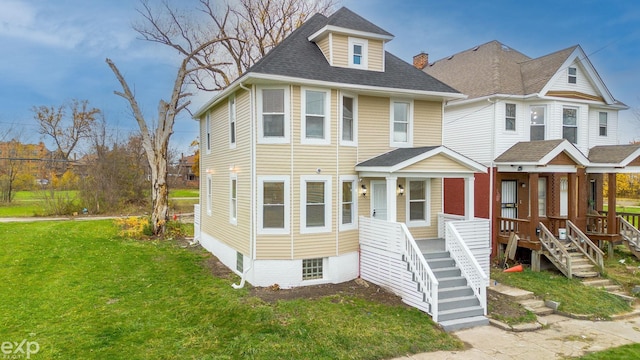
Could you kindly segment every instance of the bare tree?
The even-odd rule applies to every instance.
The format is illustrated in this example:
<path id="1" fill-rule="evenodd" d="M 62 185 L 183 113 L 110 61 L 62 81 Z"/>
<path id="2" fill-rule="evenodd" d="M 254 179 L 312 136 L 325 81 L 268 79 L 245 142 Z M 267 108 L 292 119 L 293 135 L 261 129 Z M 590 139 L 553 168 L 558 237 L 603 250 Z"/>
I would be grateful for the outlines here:
<path id="1" fill-rule="evenodd" d="M 152 9 L 148 0 L 141 0 L 141 7 L 138 11 L 144 21 L 132 27 L 146 40 L 166 45 L 177 51 L 182 60 L 178 68 L 169 100 L 159 100 L 155 130 L 150 128 L 131 89 L 112 59 L 105 59 L 123 89 L 114 93 L 127 100 L 141 132 L 142 142 L 151 170 L 152 194 L 152 211 L 151 219 L 154 234 L 163 233 L 168 216 L 168 170 L 169 140 L 172 134 L 176 116 L 190 104 L 188 98 L 192 95 L 187 89 L 190 84 L 201 90 L 222 90 L 256 61 L 286 37 L 310 15 L 318 11 L 327 12 L 333 0 L 323 0 L 320 4 L 307 0 L 242 0 L 238 2 L 216 2 L 209 0 L 199 0 L 200 6 L 196 11 L 187 11 L 174 8 L 166 1 L 162 2 L 159 10 Z"/>

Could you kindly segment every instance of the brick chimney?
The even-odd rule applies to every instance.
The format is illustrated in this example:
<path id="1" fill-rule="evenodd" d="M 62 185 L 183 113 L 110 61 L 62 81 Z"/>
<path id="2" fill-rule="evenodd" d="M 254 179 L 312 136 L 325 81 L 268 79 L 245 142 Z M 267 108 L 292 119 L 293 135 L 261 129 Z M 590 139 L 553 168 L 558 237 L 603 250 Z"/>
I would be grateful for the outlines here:
<path id="1" fill-rule="evenodd" d="M 428 54 L 424 52 L 421 52 L 413 57 L 413 64 L 417 69 L 422 70 L 428 65 Z"/>

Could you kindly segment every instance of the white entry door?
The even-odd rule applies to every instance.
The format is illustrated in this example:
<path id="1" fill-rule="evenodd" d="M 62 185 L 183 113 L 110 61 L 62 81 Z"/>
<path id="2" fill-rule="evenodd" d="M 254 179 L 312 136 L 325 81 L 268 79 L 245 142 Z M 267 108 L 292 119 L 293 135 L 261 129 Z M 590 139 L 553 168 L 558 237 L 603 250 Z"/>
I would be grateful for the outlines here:
<path id="1" fill-rule="evenodd" d="M 371 184 L 372 189 L 371 194 L 371 216 L 376 219 L 387 220 L 387 214 L 386 191 L 386 185 L 385 181 L 372 181 Z"/>

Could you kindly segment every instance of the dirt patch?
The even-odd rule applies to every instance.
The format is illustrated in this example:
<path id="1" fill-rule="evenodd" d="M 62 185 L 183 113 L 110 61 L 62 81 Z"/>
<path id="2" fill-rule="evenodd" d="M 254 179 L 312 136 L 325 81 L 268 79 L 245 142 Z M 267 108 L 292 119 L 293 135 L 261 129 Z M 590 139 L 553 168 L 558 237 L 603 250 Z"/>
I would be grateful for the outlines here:
<path id="1" fill-rule="evenodd" d="M 491 291 L 487 291 L 488 311 L 488 316 L 499 320 L 502 319 L 514 319 L 526 316 L 527 312 L 520 304 L 512 300 L 508 296 Z"/>

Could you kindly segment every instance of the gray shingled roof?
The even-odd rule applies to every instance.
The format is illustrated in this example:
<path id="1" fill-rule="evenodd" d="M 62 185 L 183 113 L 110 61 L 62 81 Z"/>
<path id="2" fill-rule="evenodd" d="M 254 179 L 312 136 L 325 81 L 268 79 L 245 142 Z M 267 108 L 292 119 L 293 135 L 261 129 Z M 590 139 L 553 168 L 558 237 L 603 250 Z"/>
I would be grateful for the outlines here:
<path id="1" fill-rule="evenodd" d="M 626 145 L 612 145 L 596 146 L 590 149 L 589 154 L 589 160 L 593 163 L 600 163 L 604 164 L 611 163 L 620 163 L 635 152 L 636 150 L 640 149 L 640 144 L 628 144 Z"/>
<path id="2" fill-rule="evenodd" d="M 403 162 L 430 151 L 441 146 L 424 146 L 426 147 L 403 148 L 399 148 L 378 156 L 362 162 L 356 165 L 357 166 L 384 167 L 397 165 Z"/>
<path id="3" fill-rule="evenodd" d="M 574 46 L 542 57 L 533 59 L 495 40 L 437 61 L 427 66 L 424 71 L 442 81 L 473 98 L 498 94 L 528 95 L 539 92 L 548 82 L 567 58 L 578 46 Z"/>
<path id="4" fill-rule="evenodd" d="M 327 25 L 331 25 L 348 29 L 366 32 L 388 36 L 393 36 L 392 34 L 363 18 L 345 7 L 343 7 L 328 17 Z"/>
<path id="5" fill-rule="evenodd" d="M 419 70 L 408 63 L 387 52 L 385 54 L 385 71 L 381 72 L 337 67 L 331 67 L 316 43 L 308 41 L 308 37 L 327 25 L 330 20 L 345 27 L 348 20 L 353 20 L 358 30 L 372 32 L 386 32 L 343 7 L 328 18 L 320 14 L 315 14 L 246 72 L 285 76 L 313 80 L 378 87 L 460 94 L 455 89 Z"/>
<path id="6" fill-rule="evenodd" d="M 533 141 L 525 142 L 518 142 L 495 159 L 495 163 L 508 163 L 512 162 L 521 163 L 534 163 L 539 161 L 547 155 L 564 141 L 564 139 L 560 139 L 556 140 Z"/>

